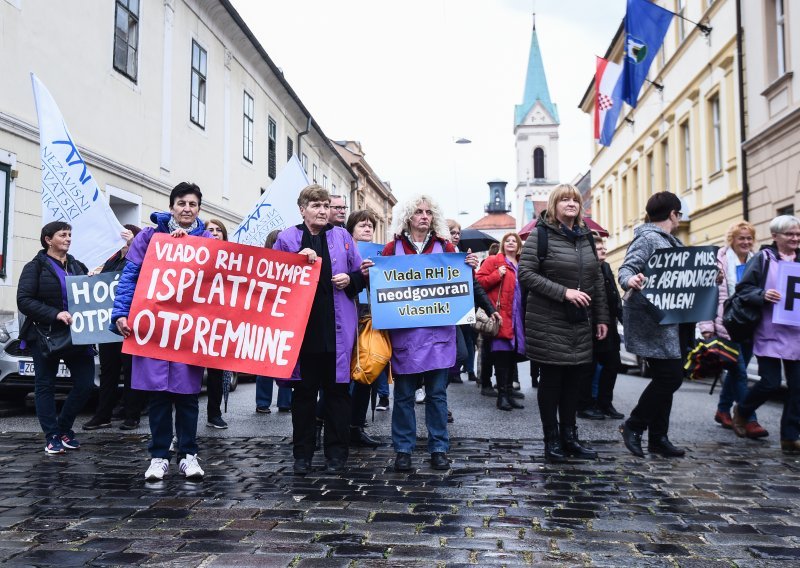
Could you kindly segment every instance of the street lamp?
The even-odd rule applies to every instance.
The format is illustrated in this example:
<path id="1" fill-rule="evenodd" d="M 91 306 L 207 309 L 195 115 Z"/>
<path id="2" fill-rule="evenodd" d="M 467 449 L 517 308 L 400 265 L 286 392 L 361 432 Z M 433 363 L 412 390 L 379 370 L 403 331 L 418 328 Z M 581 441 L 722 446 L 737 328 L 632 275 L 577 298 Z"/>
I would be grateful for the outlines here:
<path id="1" fill-rule="evenodd" d="M 454 174 L 455 198 L 456 210 L 460 209 L 459 204 L 459 195 L 458 172 L 458 159 L 456 154 L 454 152 L 453 158 Z M 452 137 L 454 144 L 464 146 L 472 143 L 472 141 L 465 137 L 457 137 L 459 138 Z M 468 212 L 464 210 L 460 210 L 458 216 L 468 214 Z"/>

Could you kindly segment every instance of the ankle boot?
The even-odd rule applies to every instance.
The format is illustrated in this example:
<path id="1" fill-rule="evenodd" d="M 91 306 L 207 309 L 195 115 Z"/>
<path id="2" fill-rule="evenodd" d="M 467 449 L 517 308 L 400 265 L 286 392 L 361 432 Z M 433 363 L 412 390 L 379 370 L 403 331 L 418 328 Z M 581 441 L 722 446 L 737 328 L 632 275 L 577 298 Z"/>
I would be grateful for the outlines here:
<path id="1" fill-rule="evenodd" d="M 555 463 L 563 463 L 567 461 L 567 457 L 562 448 L 558 425 L 556 425 L 544 428 L 544 450 L 545 460 Z"/>
<path id="2" fill-rule="evenodd" d="M 597 459 L 598 455 L 596 451 L 592 450 L 587 447 L 583 446 L 578 437 L 577 430 L 577 426 L 573 425 L 569 426 L 563 426 L 562 431 L 562 440 L 564 452 L 568 455 L 580 459 Z"/>
<path id="3" fill-rule="evenodd" d="M 350 446 L 357 447 L 365 447 L 376 448 L 380 446 L 381 442 L 378 440 L 369 436 L 365 431 L 364 427 L 350 426 Z"/>
<path id="4" fill-rule="evenodd" d="M 510 397 L 508 396 L 509 388 L 507 371 L 498 368 L 496 371 L 497 375 L 497 401 L 496 406 L 498 410 L 509 411 L 513 408 L 510 402 Z"/>
<path id="5" fill-rule="evenodd" d="M 524 405 L 521 404 L 517 401 L 517 397 L 513 395 L 519 394 L 514 391 L 508 387 L 507 391 L 508 395 L 508 402 L 512 409 L 523 409 Z"/>

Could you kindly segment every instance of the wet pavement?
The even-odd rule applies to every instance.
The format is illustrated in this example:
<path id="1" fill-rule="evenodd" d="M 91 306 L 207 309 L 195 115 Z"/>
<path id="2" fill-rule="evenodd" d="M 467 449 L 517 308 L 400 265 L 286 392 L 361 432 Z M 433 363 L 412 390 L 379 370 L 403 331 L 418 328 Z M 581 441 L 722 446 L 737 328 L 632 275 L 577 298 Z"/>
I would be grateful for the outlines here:
<path id="1" fill-rule="evenodd" d="M 541 437 L 529 421 L 538 418 L 530 395 L 524 412 L 500 414 L 469 385 L 453 385 L 451 399 L 458 425 L 465 429 L 472 413 L 487 412 L 481 436 L 453 434 L 450 472 L 432 471 L 422 440 L 414 457 L 415 472 L 402 474 L 392 471 L 392 448 L 352 449 L 347 472 L 335 476 L 322 471 L 322 456 L 315 457 L 316 472 L 304 477 L 294 476 L 288 435 L 246 436 L 230 431 L 208 433 L 201 427 L 201 460 L 207 476 L 201 483 L 181 479 L 174 461 L 164 482 L 144 483 L 148 436 L 142 431 L 129 434 L 108 430 L 80 434 L 84 449 L 61 456 L 45 456 L 40 432 L 0 432 L 0 564 L 11 566 L 108 566 L 131 565 L 344 567 L 365 566 L 664 566 L 731 567 L 793 565 L 800 560 L 800 458 L 782 455 L 777 448 L 777 431 L 766 441 L 742 441 L 712 424 L 707 427 L 712 434 L 685 444 L 690 453 L 683 459 L 635 458 L 626 452 L 611 421 L 581 425 L 601 457 L 597 461 L 552 465 L 543 463 Z M 710 422 L 708 389 L 689 387 L 675 403 L 695 397 L 703 409 L 703 424 Z M 647 383 L 630 377 L 620 382 L 620 407 Z M 764 425 L 776 431 L 777 404 L 771 403 L 761 412 Z M 525 424 L 528 436 L 521 439 L 505 439 L 512 423 Z M 390 413 L 380 413 L 372 431 L 386 433 Z M 289 416 L 258 416 L 262 424 L 289 423 Z M 673 419 L 673 440 L 683 442 L 680 431 Z M 683 401 L 686 413 L 701 414 Z"/>

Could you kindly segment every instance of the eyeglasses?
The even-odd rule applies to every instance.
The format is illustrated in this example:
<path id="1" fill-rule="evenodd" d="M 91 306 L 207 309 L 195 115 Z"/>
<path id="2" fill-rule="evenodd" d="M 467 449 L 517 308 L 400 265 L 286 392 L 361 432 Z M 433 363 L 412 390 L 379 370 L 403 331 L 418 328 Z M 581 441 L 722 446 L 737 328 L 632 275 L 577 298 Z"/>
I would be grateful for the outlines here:
<path id="1" fill-rule="evenodd" d="M 340 211 L 345 211 L 349 207 L 345 206 L 332 206 L 329 208 Z"/>
<path id="2" fill-rule="evenodd" d="M 785 232 L 783 233 L 779 233 L 789 238 L 800 238 L 800 233 L 796 232 Z"/>

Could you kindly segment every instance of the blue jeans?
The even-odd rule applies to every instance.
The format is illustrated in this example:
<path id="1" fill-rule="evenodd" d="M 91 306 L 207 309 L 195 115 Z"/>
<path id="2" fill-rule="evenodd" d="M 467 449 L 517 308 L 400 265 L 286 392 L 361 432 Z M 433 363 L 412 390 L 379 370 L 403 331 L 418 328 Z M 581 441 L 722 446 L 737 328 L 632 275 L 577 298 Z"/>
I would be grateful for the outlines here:
<path id="1" fill-rule="evenodd" d="M 377 384 L 377 391 L 379 398 L 384 396 L 388 398 L 390 394 L 388 379 L 388 375 L 386 367 L 381 373 L 376 380 Z"/>
<path id="2" fill-rule="evenodd" d="M 768 400 L 779 388 L 781 384 L 781 363 L 785 373 L 788 390 L 788 395 L 785 401 L 781 421 L 781 440 L 792 441 L 800 439 L 800 361 L 779 359 L 771 357 L 757 356 L 759 369 L 760 381 L 748 390 L 744 399 L 738 407 L 741 415 L 747 418 L 762 404 Z"/>
<path id="3" fill-rule="evenodd" d="M 392 417 L 392 441 L 396 452 L 412 453 L 416 446 L 416 423 L 414 393 L 420 380 L 424 383 L 426 395 L 425 404 L 425 414 L 428 433 L 428 449 L 429 453 L 449 451 L 449 437 L 447 429 L 447 399 L 446 390 L 448 379 L 448 369 L 438 369 L 417 374 L 395 375 L 394 402 Z"/>
<path id="4" fill-rule="evenodd" d="M 739 358 L 735 368 L 727 370 L 724 378 L 718 404 L 718 411 L 725 413 L 730 413 L 733 403 L 741 403 L 744 399 L 748 390 L 747 367 L 752 357 L 753 351 L 753 346 L 752 342 L 737 344 L 739 351 Z M 755 411 L 749 421 L 757 421 Z"/>
<path id="5" fill-rule="evenodd" d="M 151 435 L 151 441 L 148 448 L 152 458 L 159 458 L 170 459 L 169 447 L 173 436 L 173 417 L 172 410 L 174 404 L 175 412 L 174 422 L 177 439 L 177 454 L 179 459 L 188 454 L 196 455 L 198 451 L 197 438 L 197 424 L 199 411 L 198 394 L 181 394 L 164 391 L 150 391 L 149 420 Z"/>
<path id="6" fill-rule="evenodd" d="M 73 434 L 72 427 L 78 413 L 82 410 L 91 394 L 95 375 L 94 359 L 88 348 L 76 350 L 72 353 L 64 356 L 63 359 L 71 374 L 72 387 L 60 413 L 56 414 L 55 389 L 56 376 L 60 361 L 58 357 L 47 357 L 42 354 L 36 341 L 29 342 L 35 369 L 35 408 L 42 430 L 47 437 L 64 434 Z"/>
<path id="7" fill-rule="evenodd" d="M 272 402 L 274 379 L 270 377 L 262 376 L 256 376 L 256 407 L 270 407 Z M 291 408 L 292 396 L 292 391 L 291 387 L 278 386 L 278 391 L 277 404 L 278 408 Z"/>

